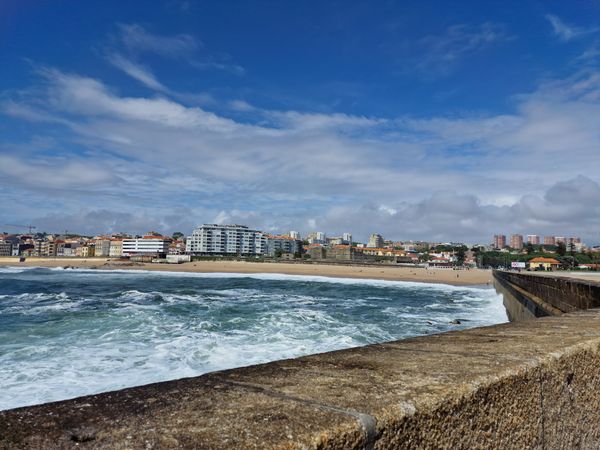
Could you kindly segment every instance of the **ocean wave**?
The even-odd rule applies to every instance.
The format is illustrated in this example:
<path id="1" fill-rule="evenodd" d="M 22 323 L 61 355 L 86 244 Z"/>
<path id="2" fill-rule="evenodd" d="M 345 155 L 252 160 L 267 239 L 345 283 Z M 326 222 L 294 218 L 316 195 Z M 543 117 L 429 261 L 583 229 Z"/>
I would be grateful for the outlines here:
<path id="1" fill-rule="evenodd" d="M 40 315 L 52 312 L 64 312 L 78 309 L 81 305 L 81 301 L 70 298 L 66 292 L 58 293 L 26 293 L 15 295 L 0 295 L 0 314 Z"/>
<path id="2" fill-rule="evenodd" d="M 216 274 L 122 270 L 106 272 L 76 269 L 65 271 L 43 269 L 49 277 L 23 276 L 21 282 L 0 294 L 0 409 L 63 399 L 136 385 L 196 375 L 212 371 L 454 329 L 503 322 L 506 318 L 500 297 L 491 289 L 435 285 L 422 283 L 270 274 Z M 448 323 L 457 318 L 464 321 L 460 326 Z M 32 291 L 15 293 L 19 289 Z"/>
<path id="3" fill-rule="evenodd" d="M 0 266 L 0 274 L 7 273 L 7 274 L 20 273 L 24 272 L 28 270 L 38 268 L 36 267 L 27 267 L 7 266 Z"/>
<path id="4" fill-rule="evenodd" d="M 461 291 L 485 291 L 491 289 L 486 286 L 461 286 L 438 283 L 415 281 L 387 280 L 364 278 L 335 277 L 315 275 L 298 275 L 274 273 L 253 273 L 207 272 L 166 271 L 156 270 L 128 269 L 99 269 L 54 267 L 50 268 L 32 267 L 23 268 L 10 266 L 3 269 L 15 269 L 5 273 L 18 273 L 36 269 L 44 269 L 52 271 L 66 271 L 104 276 L 108 274 L 131 275 L 138 274 L 148 276 L 158 276 L 188 278 L 223 279 L 253 279 L 269 281 L 282 281 L 331 283 L 347 285 L 361 285 L 379 287 L 389 287 L 427 289 L 431 290 L 452 292 Z M 0 268 L 1 274 L 3 268 Z"/>

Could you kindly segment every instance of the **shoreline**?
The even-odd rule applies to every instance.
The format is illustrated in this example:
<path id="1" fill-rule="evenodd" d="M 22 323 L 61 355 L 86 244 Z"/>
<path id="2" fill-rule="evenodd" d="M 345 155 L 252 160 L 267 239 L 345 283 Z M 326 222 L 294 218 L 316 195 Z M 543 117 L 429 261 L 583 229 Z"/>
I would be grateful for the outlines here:
<path id="1" fill-rule="evenodd" d="M 87 258 L 83 259 L 65 258 L 29 258 L 22 264 L 17 257 L 0 257 L 0 266 L 25 267 L 63 267 L 67 266 L 76 268 L 106 270 L 142 270 L 172 272 L 218 273 L 257 274 L 263 273 L 272 274 L 319 276 L 337 278 L 352 278 L 449 284 L 457 286 L 492 285 L 492 271 L 483 269 L 456 270 L 448 269 L 430 269 L 418 267 L 393 266 L 341 265 L 321 263 L 293 263 L 230 261 L 196 261 L 178 264 L 136 263 L 125 262 L 108 258 Z"/>

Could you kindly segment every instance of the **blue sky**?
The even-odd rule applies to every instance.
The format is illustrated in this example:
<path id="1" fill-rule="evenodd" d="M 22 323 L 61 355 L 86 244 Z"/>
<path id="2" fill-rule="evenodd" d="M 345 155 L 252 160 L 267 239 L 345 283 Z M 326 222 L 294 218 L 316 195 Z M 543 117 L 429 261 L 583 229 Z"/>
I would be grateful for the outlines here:
<path id="1" fill-rule="evenodd" d="M 418 239 L 488 241 L 493 233 L 580 235 L 590 243 L 600 239 L 600 1 L 575 2 L 305 2 L 99 1 L 95 2 L 7 0 L 0 7 L 0 199 L 5 206 L 0 223 L 33 223 L 43 229 L 96 233 L 112 231 L 190 231 L 195 224 L 206 222 L 238 222 L 275 232 L 323 230 L 332 235 L 349 231 L 362 240 L 374 231 L 395 239 Z"/>

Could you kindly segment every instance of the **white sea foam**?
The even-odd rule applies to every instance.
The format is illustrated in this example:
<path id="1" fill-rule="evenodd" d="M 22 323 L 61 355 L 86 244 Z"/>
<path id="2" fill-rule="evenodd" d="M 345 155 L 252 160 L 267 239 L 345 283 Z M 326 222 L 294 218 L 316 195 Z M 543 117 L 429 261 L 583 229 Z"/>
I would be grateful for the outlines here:
<path id="1" fill-rule="evenodd" d="M 214 274 L 123 270 L 108 272 L 76 269 L 51 272 L 50 281 L 56 279 L 61 290 L 0 295 L 0 325 L 4 316 L 13 318 L 0 331 L 0 410 L 131 386 L 194 375 L 217 370 L 458 328 L 503 322 L 507 319 L 500 298 L 492 289 L 406 282 L 271 274 Z M 65 288 L 77 280 L 82 287 L 93 283 L 106 291 L 75 291 Z M 448 324 L 457 317 L 466 323 L 457 327 Z M 36 279 L 24 273 L 19 275 L 31 283 Z M 178 282 L 171 277 L 198 278 Z"/>
<path id="2" fill-rule="evenodd" d="M 7 274 L 14 273 L 21 273 L 25 271 L 32 269 L 36 267 L 26 267 L 6 266 L 0 266 L 0 274 L 3 273 L 9 273 Z"/>
<path id="3" fill-rule="evenodd" d="M 33 266 L 25 268 L 8 266 L 0 269 L 7 269 L 7 273 L 20 273 L 28 270 L 43 269 L 54 271 L 66 271 L 105 276 L 111 274 L 131 275 L 138 274 L 149 276 L 164 276 L 188 278 L 225 279 L 235 279 L 246 278 L 270 281 L 287 281 L 333 283 L 348 285 L 366 285 L 378 287 L 389 287 L 412 288 L 449 291 L 470 290 L 487 290 L 487 287 L 467 286 L 459 286 L 440 283 L 409 281 L 373 279 L 365 278 L 336 277 L 313 275 L 300 275 L 273 273 L 241 273 L 219 272 L 190 272 L 132 269 L 113 269 L 107 270 L 99 269 L 54 267 L 48 268 Z"/>

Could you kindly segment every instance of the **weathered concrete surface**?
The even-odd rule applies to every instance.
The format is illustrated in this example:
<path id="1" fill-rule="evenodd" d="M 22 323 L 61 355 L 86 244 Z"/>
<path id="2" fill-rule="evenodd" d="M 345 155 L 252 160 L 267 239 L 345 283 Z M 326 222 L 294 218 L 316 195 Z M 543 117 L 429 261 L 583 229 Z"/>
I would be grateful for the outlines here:
<path id="1" fill-rule="evenodd" d="M 387 448 L 507 449 L 600 448 L 600 310 L 590 310 L 535 320 L 428 336 L 213 373 L 203 376 L 79 398 L 74 400 L 0 412 L 0 448 L 190 448 L 229 449 L 233 448 L 330 449 Z"/>
<path id="2" fill-rule="evenodd" d="M 556 271 L 552 272 L 535 272 L 543 276 L 547 276 L 565 278 L 569 278 L 573 279 L 578 280 L 590 281 L 598 283 L 600 282 L 600 272 L 596 271 L 592 272 L 582 271 Z"/>
<path id="3" fill-rule="evenodd" d="M 593 281 L 558 275 L 502 271 L 493 271 L 494 283 L 497 290 L 511 295 L 534 317 L 540 317 L 600 307 L 600 282 Z M 504 302 L 510 317 L 516 320 L 523 319 L 526 314 Z M 511 317 L 516 315 L 521 317 Z"/>

